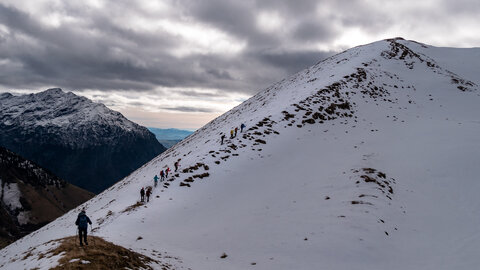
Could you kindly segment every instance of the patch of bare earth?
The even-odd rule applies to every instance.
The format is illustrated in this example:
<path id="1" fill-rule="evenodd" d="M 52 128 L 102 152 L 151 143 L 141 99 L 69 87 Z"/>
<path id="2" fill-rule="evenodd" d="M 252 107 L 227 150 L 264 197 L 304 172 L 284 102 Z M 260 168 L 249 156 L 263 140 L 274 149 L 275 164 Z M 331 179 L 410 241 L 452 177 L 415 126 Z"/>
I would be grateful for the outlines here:
<path id="1" fill-rule="evenodd" d="M 134 210 L 143 205 L 145 205 L 141 202 L 136 202 L 136 203 L 132 205 L 127 207 L 127 208 L 122 211 L 122 213 L 125 213 L 130 212 Z"/>
<path id="2" fill-rule="evenodd" d="M 172 269 L 172 265 L 158 261 L 149 257 L 125 248 L 106 241 L 99 237 L 89 236 L 89 246 L 79 246 L 77 236 L 72 236 L 57 240 L 62 243 L 56 248 L 47 252 L 43 257 L 50 257 L 62 253 L 63 255 L 59 261 L 59 265 L 53 269 Z"/>

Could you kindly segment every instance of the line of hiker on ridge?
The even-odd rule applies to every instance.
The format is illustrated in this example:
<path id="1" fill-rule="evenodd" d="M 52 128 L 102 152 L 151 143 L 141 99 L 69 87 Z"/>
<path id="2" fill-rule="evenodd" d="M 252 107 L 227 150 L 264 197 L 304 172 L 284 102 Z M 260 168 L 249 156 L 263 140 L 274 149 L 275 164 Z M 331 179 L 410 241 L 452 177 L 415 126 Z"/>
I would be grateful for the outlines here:
<path id="1" fill-rule="evenodd" d="M 158 181 L 163 182 L 168 176 L 171 170 L 168 166 L 165 170 L 161 169 L 159 174 L 160 178 L 156 174 L 153 178 L 154 182 L 154 187 L 157 187 L 158 183 Z M 141 199 L 140 202 L 145 202 L 145 195 L 146 197 L 146 201 L 149 202 L 149 199 L 152 193 L 152 188 L 153 187 L 149 186 L 145 189 L 143 186 L 140 191 L 140 195 Z M 174 162 L 175 171 L 173 172 L 177 172 L 178 169 L 180 165 L 179 166 L 179 161 Z"/>
<path id="2" fill-rule="evenodd" d="M 154 183 L 154 187 L 157 187 L 158 183 L 158 181 L 163 182 L 168 176 L 171 170 L 168 166 L 165 170 L 161 169 L 159 174 L 160 178 L 156 175 L 153 177 Z M 149 199 L 152 193 L 152 188 L 153 187 L 149 186 L 145 189 L 143 186 L 140 191 L 140 195 L 141 199 L 140 202 L 145 202 L 145 195 L 146 197 L 146 201 L 149 202 Z M 230 139 L 232 139 L 236 137 L 238 132 L 238 127 L 234 127 L 236 128 L 230 130 Z M 176 173 L 179 167 L 179 161 L 174 162 L 175 171 Z M 246 126 L 243 122 L 240 126 L 240 132 L 242 133 Z M 225 138 L 225 134 L 221 133 L 221 144 L 223 145 L 224 140 Z"/>
<path id="3" fill-rule="evenodd" d="M 157 187 L 158 183 L 158 181 L 162 182 L 167 178 L 170 171 L 171 171 L 169 167 L 168 166 L 165 170 L 161 169 L 159 174 L 160 178 L 156 175 L 154 177 L 154 187 Z M 145 195 L 148 203 L 149 199 L 152 193 L 152 187 L 148 186 L 146 191 L 144 187 L 141 188 L 140 193 L 141 198 L 140 202 L 145 202 Z M 230 130 L 230 139 L 232 139 L 236 137 L 238 132 L 238 127 L 234 127 L 236 128 Z M 175 171 L 176 173 L 179 167 L 179 161 L 174 162 Z M 240 126 L 240 132 L 242 133 L 246 126 L 243 122 Z M 221 144 L 223 145 L 224 140 L 225 138 L 225 134 L 221 133 Z"/>
<path id="4" fill-rule="evenodd" d="M 236 137 L 237 136 L 238 128 L 239 127 L 235 127 L 235 128 L 230 130 L 230 139 L 232 139 Z M 221 144 L 223 145 L 224 140 L 225 138 L 225 134 L 221 133 Z M 240 126 L 240 132 L 242 133 L 244 128 L 246 127 L 245 124 L 242 123 Z"/>
<path id="5" fill-rule="evenodd" d="M 83 244 L 88 245 L 87 238 L 87 230 L 88 224 L 92 225 L 92 221 L 90 219 L 86 214 L 85 208 L 82 208 L 81 212 L 78 215 L 76 220 L 75 225 L 77 225 L 77 233 L 79 238 L 80 246 L 83 246 Z M 152 186 L 147 186 L 146 188 L 142 187 L 140 191 L 141 201 L 142 203 L 146 202 L 149 202 L 150 197 L 152 194 Z M 168 166 L 165 170 L 160 170 L 160 178 L 156 174 L 153 179 L 154 181 L 154 187 L 157 187 L 158 181 L 163 182 L 168 176 L 171 170 Z M 174 162 L 175 172 L 179 169 L 179 161 Z"/>
<path id="6" fill-rule="evenodd" d="M 78 235 L 80 242 L 80 246 L 83 246 L 82 240 L 88 246 L 87 237 L 87 228 L 88 224 L 93 224 L 85 212 L 85 207 L 79 214 L 75 223 L 78 228 Z M 168 176 L 171 170 L 168 166 L 165 170 L 161 169 L 159 173 L 160 177 L 156 174 L 153 178 L 154 182 L 154 187 L 157 187 L 158 181 L 163 182 Z M 145 196 L 148 203 L 150 198 L 152 194 L 152 186 L 147 186 L 147 188 L 142 187 L 140 191 L 140 200 L 143 204 L 145 201 Z M 238 127 L 233 128 L 235 129 L 230 130 L 230 139 L 237 137 Z M 174 162 L 175 171 L 176 173 L 180 165 L 179 166 L 179 161 Z M 221 133 L 221 144 L 223 144 L 225 138 L 225 134 Z M 242 123 L 240 127 L 241 134 L 246 126 Z"/>

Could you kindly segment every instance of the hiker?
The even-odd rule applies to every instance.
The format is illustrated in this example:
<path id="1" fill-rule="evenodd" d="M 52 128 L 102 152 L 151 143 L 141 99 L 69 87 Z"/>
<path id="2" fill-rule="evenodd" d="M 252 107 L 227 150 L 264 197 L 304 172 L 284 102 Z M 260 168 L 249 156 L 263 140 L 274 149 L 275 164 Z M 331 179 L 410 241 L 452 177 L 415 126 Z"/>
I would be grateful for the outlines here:
<path id="1" fill-rule="evenodd" d="M 147 202 L 149 202 L 149 198 L 151 194 L 152 190 L 151 191 L 151 187 L 148 187 L 146 193 L 147 198 Z"/>
<path id="2" fill-rule="evenodd" d="M 158 178 L 159 179 L 157 175 L 155 175 L 154 178 L 154 186 L 157 187 L 158 182 Z"/>
<path id="3" fill-rule="evenodd" d="M 161 176 L 160 182 L 163 182 L 164 180 L 164 172 L 162 169 L 160 172 L 160 178 Z"/>
<path id="4" fill-rule="evenodd" d="M 168 175 L 170 171 L 170 169 L 168 166 L 167 169 L 165 171 L 165 177 L 167 177 L 168 179 Z"/>
<path id="5" fill-rule="evenodd" d="M 225 134 L 222 134 L 221 137 L 221 145 L 223 145 L 224 137 L 225 139 Z"/>
<path id="6" fill-rule="evenodd" d="M 140 191 L 141 198 L 141 202 L 144 202 L 145 195 L 145 191 L 143 187 L 142 188 Z"/>
<path id="7" fill-rule="evenodd" d="M 83 208 L 79 214 L 75 223 L 76 226 L 77 224 L 78 229 L 80 244 L 80 246 L 83 246 L 82 240 L 82 236 L 85 244 L 86 245 L 88 245 L 87 238 L 87 232 L 88 224 L 92 225 L 92 223 L 88 216 L 87 216 L 85 212 L 85 208 Z"/>
<path id="8" fill-rule="evenodd" d="M 233 128 L 230 132 L 231 137 L 229 138 L 233 138 L 233 132 L 234 134 Z"/>
<path id="9" fill-rule="evenodd" d="M 241 132 L 243 132 L 243 129 L 246 127 L 245 124 L 242 123 L 240 127 L 241 128 Z"/>
<path id="10" fill-rule="evenodd" d="M 235 136 L 234 137 L 238 136 L 237 135 L 238 127 L 235 127 L 235 131 L 234 129 L 235 133 Z"/>
<path id="11" fill-rule="evenodd" d="M 174 164 L 175 170 L 176 173 L 177 171 L 179 166 L 179 162 L 177 160 Z"/>

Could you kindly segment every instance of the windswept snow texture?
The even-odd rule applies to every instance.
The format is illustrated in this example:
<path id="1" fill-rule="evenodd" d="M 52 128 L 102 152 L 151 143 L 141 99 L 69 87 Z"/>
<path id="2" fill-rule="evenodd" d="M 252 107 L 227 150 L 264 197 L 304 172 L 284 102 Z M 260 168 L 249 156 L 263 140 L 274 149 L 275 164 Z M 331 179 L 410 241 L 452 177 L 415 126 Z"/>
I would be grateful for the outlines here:
<path id="1" fill-rule="evenodd" d="M 181 259 L 173 264 L 178 268 L 205 269 L 476 269 L 480 263 L 480 215 L 479 178 L 480 142 L 479 49 L 461 49 L 439 48 L 401 39 L 391 39 L 353 48 L 323 61 L 289 78 L 275 84 L 214 120 L 104 192 L 83 205 L 94 222 L 94 235 L 152 257 L 162 252 Z M 73 223 L 80 209 L 76 209 L 41 229 L 0 251 L 3 269 L 15 269 L 38 266 L 22 259 L 30 247 L 74 234 Z M 139 204 L 139 188 L 154 184 L 152 178 L 168 165 L 172 170 L 175 160 L 180 162 L 179 171 L 169 174 L 167 181 L 158 184 L 149 203 Z M 230 131 L 242 123 L 247 129 L 230 139 Z M 227 134 L 224 144 L 220 144 L 221 133 Z M 36 258 L 34 251 L 30 256 L 43 263 L 46 259 Z"/>

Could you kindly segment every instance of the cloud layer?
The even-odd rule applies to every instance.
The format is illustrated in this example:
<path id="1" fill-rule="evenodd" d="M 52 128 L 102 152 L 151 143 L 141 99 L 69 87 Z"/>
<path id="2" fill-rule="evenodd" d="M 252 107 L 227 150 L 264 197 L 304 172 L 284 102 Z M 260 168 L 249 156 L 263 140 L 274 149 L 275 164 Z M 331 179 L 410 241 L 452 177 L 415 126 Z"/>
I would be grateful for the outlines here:
<path id="1" fill-rule="evenodd" d="M 100 5 L 78 6 L 66 1 L 48 7 L 46 3 L 39 8 L 39 12 L 32 13 L 25 6 L 0 4 L 0 54 L 3 72 L 0 81 L 3 86 L 13 88 L 33 88 L 48 85 L 54 85 L 77 90 L 89 89 L 110 90 L 148 91 L 159 87 L 194 87 L 234 91 L 252 94 L 267 83 L 304 68 L 332 53 L 309 48 L 287 45 L 290 38 L 276 32 L 264 32 L 256 21 L 257 14 L 254 3 L 244 4 L 227 4 L 223 1 L 189 2 L 178 8 L 178 3 L 172 2 L 170 6 L 156 10 L 145 5 L 130 5 L 121 1 L 104 2 Z"/>

